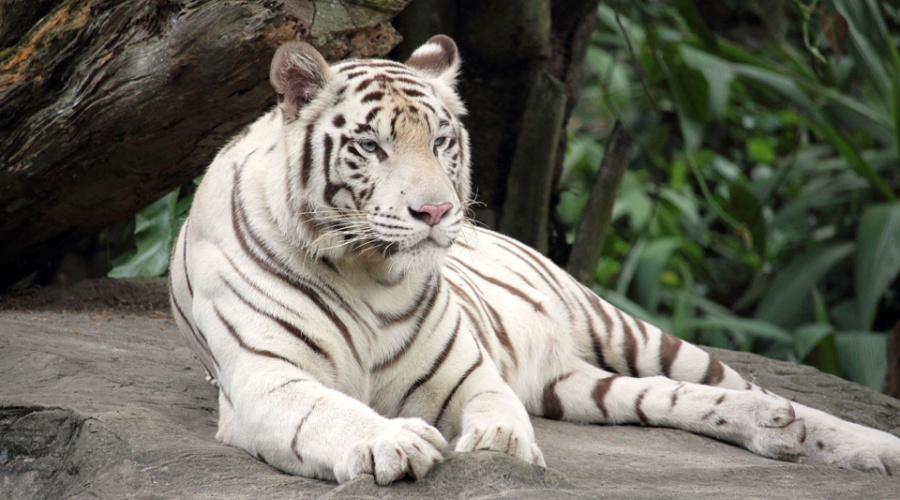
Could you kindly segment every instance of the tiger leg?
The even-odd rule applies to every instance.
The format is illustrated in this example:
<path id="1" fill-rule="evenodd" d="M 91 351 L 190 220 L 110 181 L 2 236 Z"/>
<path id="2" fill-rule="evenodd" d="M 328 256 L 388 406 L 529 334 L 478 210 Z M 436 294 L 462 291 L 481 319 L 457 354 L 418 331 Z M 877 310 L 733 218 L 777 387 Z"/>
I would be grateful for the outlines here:
<path id="1" fill-rule="evenodd" d="M 243 449 L 274 467 L 293 474 L 344 482 L 362 474 L 373 474 L 379 484 L 387 484 L 407 476 L 422 477 L 441 459 L 446 442 L 437 429 L 416 418 L 385 418 L 354 398 L 324 386 L 307 374 L 290 366 L 280 366 L 268 360 L 250 360 L 241 372 L 244 376 L 240 384 L 231 384 L 226 394 L 224 387 L 220 392 L 220 419 L 217 439 Z"/>
<path id="2" fill-rule="evenodd" d="M 507 454 L 536 465 L 546 466 L 543 455 L 535 441 L 534 434 L 527 411 L 520 400 L 502 380 L 495 368 L 493 373 L 486 376 L 496 387 L 492 390 L 487 390 L 479 382 L 478 387 L 473 383 L 464 397 L 465 402 L 462 408 L 460 421 L 462 432 L 454 450 L 463 452 L 481 450 L 495 451 Z"/>
<path id="3" fill-rule="evenodd" d="M 435 388 L 448 388 L 440 391 L 445 396 L 434 398 L 434 392 L 417 391 L 406 406 L 408 414 L 424 416 L 431 419 L 446 436 L 459 436 L 454 451 L 463 452 L 485 450 L 501 452 L 530 463 L 545 466 L 543 454 L 537 446 L 529 416 L 522 402 L 501 376 L 495 364 L 471 334 L 459 335 L 446 369 L 438 370 L 430 382 Z"/>
<path id="4" fill-rule="evenodd" d="M 551 381 L 544 387 L 539 408 L 530 408 L 531 412 L 550 418 L 586 423 L 615 424 L 638 424 L 681 429 L 738 444 L 760 455 L 782 459 L 791 459 L 798 454 L 806 433 L 805 425 L 796 419 L 791 404 L 785 400 L 754 391 L 737 390 L 679 381 L 660 376 L 638 378 L 618 375 L 578 360 L 572 364 L 571 371 Z"/>
<path id="5" fill-rule="evenodd" d="M 277 324 L 264 319 L 241 298 L 220 293 L 215 302 L 198 297 L 193 302 L 194 317 L 200 320 L 197 326 L 209 341 L 209 349 L 217 361 L 220 392 L 220 417 L 217 438 L 227 444 L 241 448 L 276 468 L 294 474 L 343 482 L 362 474 L 373 474 L 380 485 L 408 476 L 422 477 L 441 459 L 446 442 L 438 430 L 417 418 L 386 418 L 358 400 L 326 385 L 323 381 L 330 382 L 327 367 L 317 366 L 314 358 L 289 360 L 259 341 L 272 338 L 271 343 L 291 341 Z"/>
<path id="6" fill-rule="evenodd" d="M 781 397 L 745 380 L 736 372 L 696 346 L 681 340 L 651 325 L 624 314 L 598 298 L 592 303 L 597 323 L 607 325 L 605 335 L 590 331 L 591 341 L 596 348 L 583 360 L 615 372 L 656 379 L 661 375 L 672 380 L 699 384 L 724 389 L 742 389 L 748 393 L 760 394 L 785 401 Z M 845 421 L 834 416 L 798 403 L 791 403 L 796 418 L 805 426 L 807 434 L 795 453 L 803 461 L 829 463 L 861 470 L 900 475 L 900 439 L 888 433 Z"/>

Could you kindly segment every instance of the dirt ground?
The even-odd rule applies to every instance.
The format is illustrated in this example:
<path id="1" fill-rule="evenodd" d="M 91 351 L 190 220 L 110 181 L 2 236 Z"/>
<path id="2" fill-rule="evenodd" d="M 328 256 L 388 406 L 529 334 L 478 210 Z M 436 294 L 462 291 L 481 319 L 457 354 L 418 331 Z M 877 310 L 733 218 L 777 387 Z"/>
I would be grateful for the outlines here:
<path id="1" fill-rule="evenodd" d="M 168 295 L 165 279 L 160 278 L 123 280 L 103 279 L 81 281 L 69 286 L 52 286 L 46 287 L 36 286 L 0 295 L 0 312 L 11 311 L 95 312 L 99 314 L 104 311 L 122 313 L 150 313 L 170 316 Z"/>

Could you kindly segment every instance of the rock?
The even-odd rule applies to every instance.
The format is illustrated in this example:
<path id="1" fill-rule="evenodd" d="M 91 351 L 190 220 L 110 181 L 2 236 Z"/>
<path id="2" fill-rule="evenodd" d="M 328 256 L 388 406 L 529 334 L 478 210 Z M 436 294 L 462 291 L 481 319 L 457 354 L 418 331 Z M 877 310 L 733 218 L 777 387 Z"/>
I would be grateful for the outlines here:
<path id="1" fill-rule="evenodd" d="M 204 381 L 201 366 L 187 347 L 163 305 L 165 294 L 163 282 L 131 284 L 104 280 L 80 285 L 73 291 L 48 290 L 0 298 L 0 448 L 0 498 L 5 500 L 75 498 L 199 498 L 235 499 L 326 498 L 386 499 L 415 498 L 669 498 L 864 499 L 897 497 L 900 478 L 878 476 L 831 466 L 785 463 L 758 457 L 740 448 L 678 430 L 622 426 L 585 426 L 536 418 L 532 421 L 549 467 L 545 470 L 495 453 L 453 454 L 421 481 L 401 481 L 389 487 L 376 486 L 371 476 L 363 476 L 342 485 L 285 475 L 240 450 L 216 442 L 217 403 L 215 389 Z M 748 354 L 715 350 L 716 356 L 756 382 L 782 394 L 856 422 L 900 434 L 900 401 L 808 368 Z"/>

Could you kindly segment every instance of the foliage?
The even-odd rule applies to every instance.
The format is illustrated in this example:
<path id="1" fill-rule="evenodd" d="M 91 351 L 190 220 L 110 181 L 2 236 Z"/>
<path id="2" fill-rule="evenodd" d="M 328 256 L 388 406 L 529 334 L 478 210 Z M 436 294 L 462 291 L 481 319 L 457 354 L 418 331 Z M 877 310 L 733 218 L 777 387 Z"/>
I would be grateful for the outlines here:
<path id="1" fill-rule="evenodd" d="M 786 39 L 747 49 L 711 32 L 690 0 L 664 2 L 641 0 L 619 8 L 600 5 L 598 26 L 588 56 L 588 76 L 576 118 L 561 181 L 557 216 L 564 226 L 574 229 L 604 148 L 600 140 L 614 117 L 624 122 L 637 141 L 639 154 L 624 180 L 614 211 L 614 229 L 598 262 L 595 290 L 613 303 L 688 340 L 710 345 L 760 352 L 781 359 L 805 362 L 880 390 L 885 367 L 886 334 L 874 332 L 896 320 L 882 303 L 897 293 L 900 268 L 900 204 L 897 200 L 900 127 L 900 58 L 884 12 L 896 17 L 896 12 L 874 0 L 798 0 L 789 5 L 790 27 Z"/>
<path id="2" fill-rule="evenodd" d="M 197 178 L 192 185 L 174 190 L 136 213 L 134 230 L 135 248 L 119 256 L 112 261 L 113 268 L 109 271 L 108 276 L 114 278 L 123 278 L 141 276 L 161 276 L 167 273 L 170 259 L 170 252 L 180 228 L 186 217 L 192 201 L 193 187 L 199 184 L 201 178 Z"/>

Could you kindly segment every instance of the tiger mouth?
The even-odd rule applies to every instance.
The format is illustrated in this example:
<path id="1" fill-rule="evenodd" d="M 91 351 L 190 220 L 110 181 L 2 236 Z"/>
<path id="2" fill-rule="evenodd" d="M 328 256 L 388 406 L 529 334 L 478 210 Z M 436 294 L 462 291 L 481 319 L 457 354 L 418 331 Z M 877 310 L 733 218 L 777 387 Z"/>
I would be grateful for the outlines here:
<path id="1" fill-rule="evenodd" d="M 436 240 L 433 236 L 429 235 L 411 246 L 405 247 L 397 242 L 390 242 L 383 240 L 376 240 L 371 242 L 374 249 L 384 258 L 390 258 L 400 254 L 413 253 L 430 248 L 441 249 L 447 249 L 454 243 L 451 239 L 448 243 L 443 244 Z"/>

